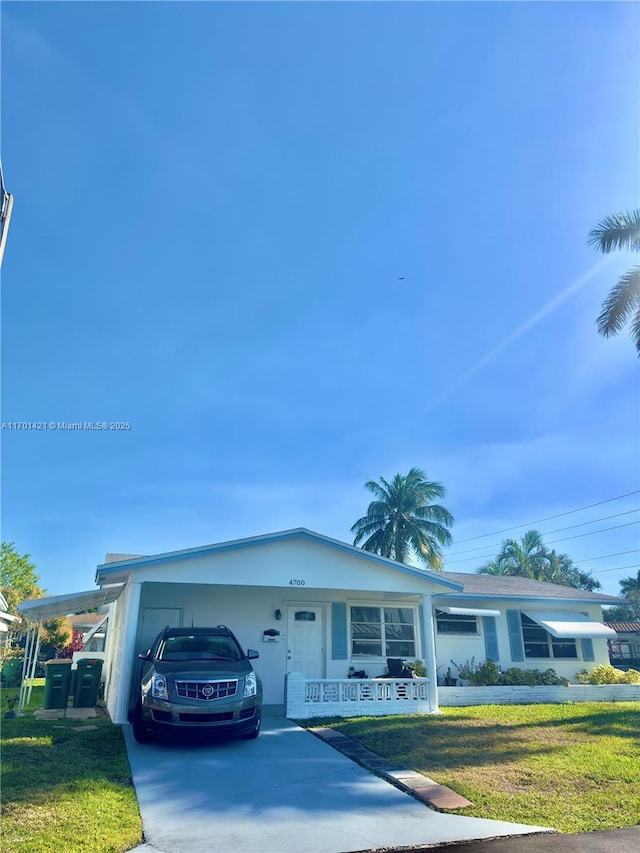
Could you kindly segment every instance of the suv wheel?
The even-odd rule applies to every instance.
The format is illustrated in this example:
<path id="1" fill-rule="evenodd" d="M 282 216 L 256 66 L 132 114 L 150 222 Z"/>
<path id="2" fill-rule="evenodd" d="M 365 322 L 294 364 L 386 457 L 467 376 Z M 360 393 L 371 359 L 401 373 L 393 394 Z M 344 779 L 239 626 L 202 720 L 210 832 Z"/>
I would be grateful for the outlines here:
<path id="1" fill-rule="evenodd" d="M 132 727 L 134 738 L 138 743 L 150 743 L 151 737 L 144 723 L 140 701 L 137 703 L 133 716 Z"/>
<path id="2" fill-rule="evenodd" d="M 253 729 L 243 736 L 244 739 L 253 739 L 257 738 L 260 732 L 261 726 L 261 716 L 259 715 L 257 720 Z"/>

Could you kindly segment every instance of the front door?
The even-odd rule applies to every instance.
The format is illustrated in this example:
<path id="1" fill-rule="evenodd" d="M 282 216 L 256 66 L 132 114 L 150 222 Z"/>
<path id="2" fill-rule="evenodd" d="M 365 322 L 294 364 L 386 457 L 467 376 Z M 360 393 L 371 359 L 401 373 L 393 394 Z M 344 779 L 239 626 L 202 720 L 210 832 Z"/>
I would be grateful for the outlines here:
<path id="1" fill-rule="evenodd" d="M 288 606 L 287 654 L 287 671 L 303 673 L 307 678 L 324 678 L 324 636 L 323 607 L 295 606 Z"/>

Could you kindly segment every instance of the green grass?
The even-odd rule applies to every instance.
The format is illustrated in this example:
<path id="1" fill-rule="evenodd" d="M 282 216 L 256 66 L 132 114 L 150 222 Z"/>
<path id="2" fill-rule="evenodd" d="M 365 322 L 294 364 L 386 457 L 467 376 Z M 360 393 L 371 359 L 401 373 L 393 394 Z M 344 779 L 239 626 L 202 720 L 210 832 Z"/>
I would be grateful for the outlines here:
<path id="1" fill-rule="evenodd" d="M 4 853 L 48 853 L 60 851 L 67 853 L 121 853 L 142 842 L 142 825 L 121 730 L 111 724 L 106 715 L 83 721 L 64 719 L 47 721 L 35 719 L 30 711 L 43 705 L 44 687 L 36 682 L 26 714 L 16 719 L 4 719 L 8 698 L 18 696 L 18 689 L 3 689 L 0 694 L 2 761 L 2 832 L 0 850 Z M 73 731 L 86 725 L 97 726 L 95 730 Z"/>
<path id="2" fill-rule="evenodd" d="M 424 773 L 468 798 L 474 805 L 455 812 L 459 814 L 551 827 L 564 832 L 578 832 L 634 826 L 640 822 L 640 702 L 445 708 L 442 716 L 427 716 L 339 719 L 326 720 L 322 723 L 346 734 L 387 759 Z M 308 725 L 322 724 L 316 719 Z"/>

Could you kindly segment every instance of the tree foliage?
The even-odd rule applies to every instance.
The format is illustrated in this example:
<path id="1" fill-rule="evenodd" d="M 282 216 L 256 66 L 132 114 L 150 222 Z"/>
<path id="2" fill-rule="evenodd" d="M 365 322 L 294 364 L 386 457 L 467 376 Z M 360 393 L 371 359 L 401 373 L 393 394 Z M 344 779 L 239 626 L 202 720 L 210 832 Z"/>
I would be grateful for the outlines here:
<path id="1" fill-rule="evenodd" d="M 623 621 L 640 621 L 640 569 L 635 577 L 629 577 L 620 581 L 620 591 L 626 600 L 624 604 L 618 605 L 605 611 L 605 620 L 610 622 Z"/>
<path id="2" fill-rule="evenodd" d="M 559 554 L 554 550 L 549 550 L 544 544 L 542 536 L 537 530 L 528 530 L 520 540 L 510 539 L 504 540 L 497 557 L 478 569 L 478 573 L 505 576 L 516 576 L 592 591 L 600 589 L 600 582 L 589 573 L 580 570 L 567 554 Z"/>
<path id="3" fill-rule="evenodd" d="M 605 337 L 616 334 L 623 329 L 627 323 L 631 323 L 631 336 L 640 356 L 640 266 L 635 266 L 622 275 L 618 282 L 613 286 L 603 304 L 601 312 L 597 319 L 598 332 Z M 589 244 L 606 254 L 615 250 L 640 251 L 640 208 L 627 212 L 620 212 L 604 218 L 589 234 Z"/>
<path id="4" fill-rule="evenodd" d="M 43 591 L 38 584 L 40 579 L 36 572 L 36 566 L 31 562 L 29 554 L 19 555 L 14 543 L 2 542 L 0 546 L 0 587 L 8 605 L 8 612 L 17 615 L 17 607 L 22 601 L 35 598 L 43 597 Z"/>
<path id="5" fill-rule="evenodd" d="M 407 475 L 396 474 L 390 482 L 381 477 L 379 481 L 367 481 L 364 487 L 374 494 L 375 500 L 370 503 L 365 516 L 357 520 L 350 530 L 355 534 L 354 545 L 360 545 L 365 550 L 405 563 L 415 560 L 422 562 L 431 570 L 442 570 L 442 555 L 441 546 L 451 544 L 451 535 L 448 528 L 453 524 L 453 516 L 447 509 L 432 501 L 445 497 L 446 491 L 442 484 L 429 480 L 421 469 L 411 468 Z"/>

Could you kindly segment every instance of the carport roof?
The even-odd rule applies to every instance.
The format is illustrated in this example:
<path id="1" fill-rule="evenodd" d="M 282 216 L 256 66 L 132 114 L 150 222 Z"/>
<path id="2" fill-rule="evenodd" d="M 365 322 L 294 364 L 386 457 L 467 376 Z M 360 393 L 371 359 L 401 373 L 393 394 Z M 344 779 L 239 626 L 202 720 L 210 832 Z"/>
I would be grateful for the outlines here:
<path id="1" fill-rule="evenodd" d="M 457 580 L 444 577 L 441 573 L 429 571 L 397 562 L 349 544 L 328 537 L 305 528 L 297 528 L 289 530 L 230 541 L 150 556 L 125 559 L 118 562 L 108 562 L 97 566 L 95 583 L 103 583 L 111 579 L 125 580 L 129 573 L 139 568 L 163 564 L 190 558 L 293 539 L 303 539 L 321 544 L 364 560 L 438 584 L 453 591 L 460 591 L 463 585 Z"/>
<path id="2" fill-rule="evenodd" d="M 98 589 L 45 598 L 24 601 L 18 607 L 18 611 L 31 622 L 47 621 L 110 603 L 116 600 L 124 587 L 123 583 Z"/>

